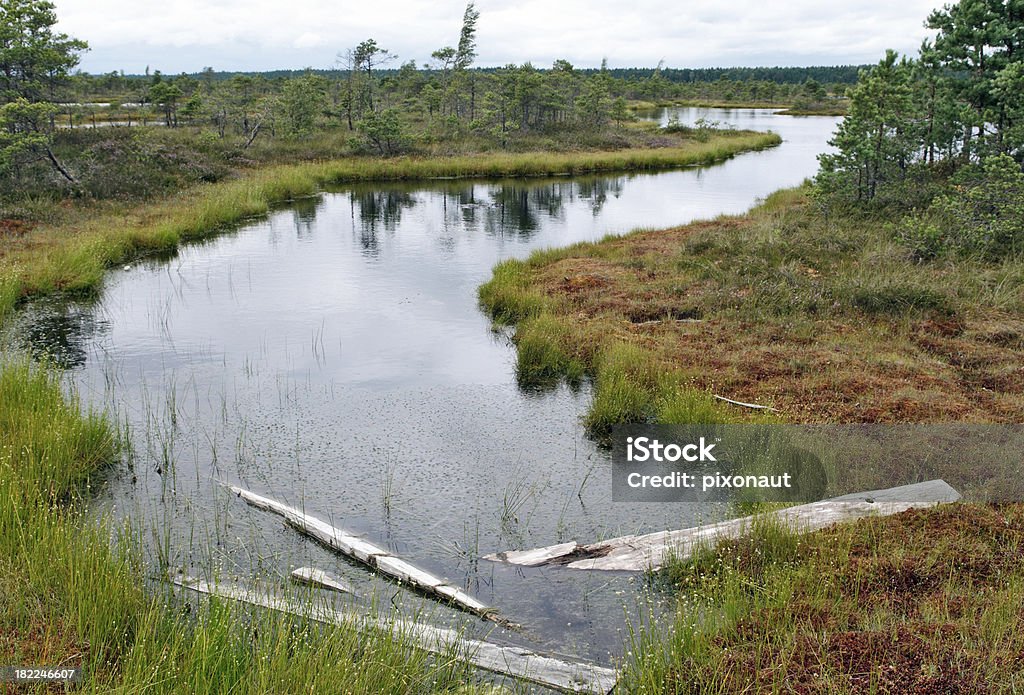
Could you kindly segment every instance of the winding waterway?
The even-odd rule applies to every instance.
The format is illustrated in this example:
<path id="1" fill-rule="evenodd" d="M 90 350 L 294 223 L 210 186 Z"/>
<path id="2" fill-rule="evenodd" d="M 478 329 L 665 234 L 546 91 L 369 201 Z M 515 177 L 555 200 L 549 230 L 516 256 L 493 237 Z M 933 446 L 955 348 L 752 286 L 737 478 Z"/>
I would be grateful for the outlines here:
<path id="1" fill-rule="evenodd" d="M 757 110 L 675 109 L 683 123 L 703 118 L 743 128 L 777 131 L 785 141 L 775 149 L 741 155 L 719 165 L 648 174 L 533 180 L 460 181 L 352 186 L 298 202 L 208 242 L 185 247 L 172 260 L 148 261 L 110 273 L 99 300 L 87 305 L 39 300 L 25 311 L 16 330 L 32 348 L 68 365 L 84 398 L 114 413 L 132 445 L 123 467 L 111 473 L 100 494 L 99 513 L 131 515 L 145 532 L 155 580 L 168 565 L 196 574 L 278 579 L 299 564 L 312 564 L 341 575 L 382 606 L 427 612 L 433 622 L 465 621 L 470 631 L 485 631 L 489 626 L 451 613 L 307 542 L 270 515 L 247 508 L 214 483 L 223 479 L 292 503 L 392 548 L 397 554 L 457 582 L 525 627 L 507 639 L 609 663 L 623 654 L 626 622 L 642 623 L 672 598 L 634 576 L 507 568 L 476 559 L 487 552 L 682 526 L 728 512 L 682 504 L 612 504 L 608 455 L 587 439 L 579 422 L 590 397 L 587 387 L 527 391 L 516 386 L 513 349 L 505 332 L 495 332 L 476 301 L 476 290 L 499 260 L 642 227 L 658 228 L 747 209 L 761 197 L 810 177 L 838 119 L 821 117 L 794 118 Z"/>

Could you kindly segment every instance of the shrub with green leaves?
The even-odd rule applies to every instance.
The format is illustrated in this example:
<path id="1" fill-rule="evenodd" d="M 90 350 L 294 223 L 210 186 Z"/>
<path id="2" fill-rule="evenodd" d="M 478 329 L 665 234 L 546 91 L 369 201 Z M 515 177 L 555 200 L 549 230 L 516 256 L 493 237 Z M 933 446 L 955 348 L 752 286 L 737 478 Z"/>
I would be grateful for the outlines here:
<path id="1" fill-rule="evenodd" d="M 380 112 L 367 112 L 361 121 L 357 122 L 357 128 L 366 138 L 369 144 L 380 154 L 384 156 L 389 156 L 401 153 L 407 149 L 410 143 L 410 136 L 396 109 L 386 109 Z"/>

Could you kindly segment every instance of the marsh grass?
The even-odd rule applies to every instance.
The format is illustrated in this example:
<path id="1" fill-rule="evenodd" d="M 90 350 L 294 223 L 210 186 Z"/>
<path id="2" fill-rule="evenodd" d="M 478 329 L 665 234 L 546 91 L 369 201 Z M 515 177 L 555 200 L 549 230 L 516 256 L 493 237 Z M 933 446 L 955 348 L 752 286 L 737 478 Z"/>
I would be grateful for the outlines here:
<path id="1" fill-rule="evenodd" d="M 890 228 L 875 216 L 826 214 L 815 205 L 808 186 L 775 193 L 746 215 L 719 218 L 664 230 L 645 230 L 502 262 L 479 292 L 481 303 L 500 324 L 515 324 L 521 375 L 550 381 L 556 373 L 576 378 L 580 371 L 594 379 L 594 400 L 586 423 L 599 436 L 619 422 L 699 422 L 762 421 L 771 417 L 713 400 L 711 394 L 777 408 L 777 420 L 793 422 L 1016 422 L 1024 408 L 1024 282 L 1024 260 L 1013 257 L 993 262 L 963 257 L 922 264 L 895 243 Z"/>
<path id="2" fill-rule="evenodd" d="M 573 384 L 579 383 L 585 373 L 585 365 L 578 355 L 568 352 L 567 348 L 571 343 L 564 333 L 567 328 L 566 324 L 550 314 L 541 314 L 522 321 L 516 334 L 517 354 L 517 378 L 520 384 L 527 386 L 548 385 L 555 383 L 563 377 Z"/>
<path id="3" fill-rule="evenodd" d="M 627 667 L 622 686 L 629 692 L 713 693 L 798 691 L 812 693 L 909 692 L 1017 692 L 1024 682 L 1024 634 L 1019 607 L 1024 604 L 1024 572 L 1019 561 L 1023 538 L 1024 504 L 997 507 L 957 504 L 881 518 L 871 518 L 804 535 L 769 521 L 756 522 L 746 537 L 699 548 L 688 559 L 673 559 L 655 579 L 655 585 L 679 593 L 678 613 L 669 630 L 634 632 L 634 661 Z"/>
<path id="4" fill-rule="evenodd" d="M 142 546 L 129 527 L 117 528 L 82 513 L 92 487 L 99 485 L 105 467 L 117 459 L 118 446 L 111 423 L 98 414 L 83 411 L 63 390 L 59 377 L 47 368 L 8 360 L 0 371 L 0 662 L 7 664 L 78 666 L 85 670 L 81 691 L 101 693 L 261 693 L 334 692 L 367 693 L 476 692 L 471 672 L 457 654 L 432 656 L 410 646 L 410 639 L 395 630 L 357 631 L 355 625 L 333 627 L 220 601 L 175 596 L 161 583 L 154 584 L 139 561 Z"/>

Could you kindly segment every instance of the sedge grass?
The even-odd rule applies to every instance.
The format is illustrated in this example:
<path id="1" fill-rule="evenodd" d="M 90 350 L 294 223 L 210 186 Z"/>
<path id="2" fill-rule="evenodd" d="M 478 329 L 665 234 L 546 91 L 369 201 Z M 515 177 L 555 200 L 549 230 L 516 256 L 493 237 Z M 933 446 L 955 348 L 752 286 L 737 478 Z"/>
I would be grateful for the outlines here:
<path id="1" fill-rule="evenodd" d="M 92 487 L 100 484 L 104 468 L 119 455 L 111 424 L 102 416 L 84 411 L 63 391 L 58 374 L 24 361 L 7 361 L 0 370 L 0 584 L 0 663 L 17 665 L 79 667 L 84 671 L 80 691 L 94 693 L 283 693 L 314 692 L 379 693 L 476 692 L 468 667 L 454 655 L 431 656 L 416 648 L 399 631 L 358 631 L 355 625 L 330 626 L 219 601 L 183 601 L 158 585 L 147 585 L 146 569 L 140 564 L 141 548 L 127 527 L 119 529 L 85 516 L 83 507 Z"/>

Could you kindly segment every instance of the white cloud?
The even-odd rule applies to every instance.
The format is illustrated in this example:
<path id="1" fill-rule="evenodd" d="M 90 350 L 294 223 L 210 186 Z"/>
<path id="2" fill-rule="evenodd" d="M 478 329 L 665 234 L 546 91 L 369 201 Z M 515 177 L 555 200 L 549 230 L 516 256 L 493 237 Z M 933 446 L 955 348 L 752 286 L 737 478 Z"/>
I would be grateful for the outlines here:
<path id="1" fill-rule="evenodd" d="M 316 32 L 305 32 L 294 40 L 293 45 L 297 48 L 311 48 L 325 45 L 326 42 L 323 36 Z"/>
<path id="2" fill-rule="evenodd" d="M 808 0 L 774 3 L 740 0 L 725 4 L 715 0 L 692 0 L 682 3 L 659 0 L 558 0 L 477 0 L 481 16 L 478 28 L 479 65 L 499 65 L 530 60 L 544 66 L 560 57 L 582 66 L 596 66 L 604 56 L 614 66 L 652 66 L 662 59 L 671 67 L 770 64 L 852 63 L 875 62 L 887 47 L 913 53 L 928 31 L 923 28 L 924 17 L 942 0 L 852 0 L 844 5 Z M 81 67 L 96 73 L 120 68 L 133 73 L 150 64 L 167 72 L 190 71 L 206 66 L 240 70 L 331 66 L 337 52 L 371 36 L 405 60 L 426 61 L 434 49 L 457 42 L 464 2 L 441 5 L 427 0 L 383 0 L 373 3 L 326 0 L 95 0 L 55 0 L 61 29 L 90 43 L 92 48 Z"/>

